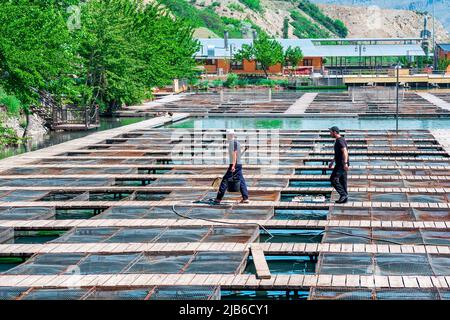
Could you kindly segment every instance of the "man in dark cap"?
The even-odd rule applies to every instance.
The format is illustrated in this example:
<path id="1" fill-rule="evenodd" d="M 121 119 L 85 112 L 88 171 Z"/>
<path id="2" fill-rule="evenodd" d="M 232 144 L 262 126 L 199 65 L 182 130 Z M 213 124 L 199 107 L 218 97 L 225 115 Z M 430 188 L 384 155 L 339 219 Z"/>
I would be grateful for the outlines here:
<path id="1" fill-rule="evenodd" d="M 347 173 L 349 169 L 349 157 L 347 143 L 345 139 L 340 135 L 340 129 L 334 125 L 333 127 L 329 128 L 331 137 L 335 138 L 334 151 L 334 159 L 330 161 L 329 167 L 330 169 L 334 167 L 333 171 L 330 177 L 331 184 L 339 194 L 340 196 L 339 200 L 336 201 L 336 203 L 346 203 L 348 199 L 347 182 Z"/>

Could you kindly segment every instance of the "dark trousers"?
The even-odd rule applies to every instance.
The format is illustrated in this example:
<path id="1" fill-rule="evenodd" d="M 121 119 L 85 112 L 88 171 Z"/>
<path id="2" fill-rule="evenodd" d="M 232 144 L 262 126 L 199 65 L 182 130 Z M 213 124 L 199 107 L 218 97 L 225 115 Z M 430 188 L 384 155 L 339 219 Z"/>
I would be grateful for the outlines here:
<path id="1" fill-rule="evenodd" d="M 342 197 L 346 197 L 348 196 L 347 185 L 347 171 L 345 171 L 343 167 L 337 166 L 333 169 L 333 171 L 330 177 L 330 181 L 332 185 L 339 194 Z"/>
<path id="2" fill-rule="evenodd" d="M 242 171 L 242 165 L 237 164 L 235 168 L 234 174 L 231 170 L 232 165 L 230 165 L 227 171 L 222 180 L 217 197 L 218 200 L 222 200 L 224 196 L 228 186 L 227 181 L 234 176 L 236 178 L 240 180 L 240 189 L 243 199 L 248 199 L 249 197 L 247 188 L 245 180 Z"/>

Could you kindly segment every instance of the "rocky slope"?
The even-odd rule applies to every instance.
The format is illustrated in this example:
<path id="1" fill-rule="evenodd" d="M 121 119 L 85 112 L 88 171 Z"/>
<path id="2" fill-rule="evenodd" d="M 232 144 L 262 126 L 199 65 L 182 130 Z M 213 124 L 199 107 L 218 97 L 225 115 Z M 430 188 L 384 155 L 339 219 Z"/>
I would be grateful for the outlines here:
<path id="1" fill-rule="evenodd" d="M 420 12 L 426 12 L 433 13 L 433 3 L 434 5 L 434 11 L 436 17 L 446 29 L 450 33 L 450 0 L 394 0 L 396 1 L 388 0 L 312 0 L 313 2 L 327 4 L 367 6 L 377 6 L 381 8 L 410 10 Z"/>
<path id="2" fill-rule="evenodd" d="M 375 7 L 346 6 L 334 5 L 324 5 L 322 4 L 318 6 L 331 18 L 343 20 L 349 31 L 349 37 L 418 37 L 420 32 L 423 28 L 424 19 L 425 15 L 417 12 L 405 10 L 382 9 Z M 439 21 L 436 25 L 436 42 L 442 42 L 449 41 L 449 36 L 442 24 Z M 431 16 L 428 16 L 429 22 L 428 29 L 431 29 Z"/>
<path id="3" fill-rule="evenodd" d="M 323 31 L 317 37 L 321 37 L 326 34 L 331 37 L 339 37 L 336 33 L 329 29 L 306 13 L 298 8 L 298 0 L 260 0 L 261 10 L 250 9 L 242 0 L 187 0 L 185 1 L 199 10 L 211 10 L 220 17 L 224 17 L 248 22 L 243 23 L 238 29 L 246 29 L 241 36 L 246 37 L 251 36 L 251 29 L 256 25 L 273 36 L 281 37 L 283 33 L 283 22 L 286 17 L 290 20 L 289 38 L 294 38 L 303 33 L 297 32 L 295 36 L 294 32 L 292 12 L 294 10 L 305 18 L 300 24 L 310 23 L 311 26 L 306 25 L 304 29 L 314 29 Z M 423 27 L 424 15 L 418 11 L 383 9 L 365 6 L 348 6 L 321 4 L 320 8 L 329 18 L 342 20 L 349 31 L 348 37 L 418 37 Z M 439 42 L 449 41 L 449 35 L 440 21 L 436 21 L 436 35 Z M 200 37 L 214 35 L 203 28 L 196 34 Z M 316 0 L 312 2 L 337 1 L 349 1 L 345 0 Z M 215 34 L 222 36 L 221 32 L 215 30 Z M 359 0 L 358 4 L 367 0 Z"/>

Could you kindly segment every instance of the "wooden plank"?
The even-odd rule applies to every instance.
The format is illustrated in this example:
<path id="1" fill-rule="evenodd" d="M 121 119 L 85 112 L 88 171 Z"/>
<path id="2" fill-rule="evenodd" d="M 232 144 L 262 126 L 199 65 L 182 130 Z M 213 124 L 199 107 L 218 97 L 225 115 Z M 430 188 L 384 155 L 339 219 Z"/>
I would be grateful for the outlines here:
<path id="1" fill-rule="evenodd" d="M 256 271 L 256 277 L 259 279 L 270 279 L 271 277 L 270 271 L 262 249 L 256 244 L 251 244 L 250 249 L 255 267 Z"/>

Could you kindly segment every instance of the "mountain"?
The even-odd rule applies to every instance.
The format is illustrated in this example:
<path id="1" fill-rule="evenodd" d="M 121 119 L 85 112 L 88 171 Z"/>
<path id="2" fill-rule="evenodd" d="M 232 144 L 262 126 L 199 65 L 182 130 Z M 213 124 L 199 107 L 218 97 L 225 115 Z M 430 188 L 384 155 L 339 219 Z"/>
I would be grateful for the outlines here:
<path id="1" fill-rule="evenodd" d="M 315 3 L 341 5 L 364 6 L 366 7 L 371 6 L 377 6 L 381 8 L 394 9 L 410 10 L 412 11 L 433 13 L 433 1 L 434 3 L 434 8 L 435 16 L 442 24 L 449 33 L 450 31 L 450 0 L 394 0 L 396 1 L 388 0 L 311 0 Z"/>
<path id="2" fill-rule="evenodd" d="M 325 14 L 335 19 L 339 19 L 344 21 L 349 30 L 349 37 L 363 37 L 367 38 L 374 37 L 393 38 L 400 37 L 418 37 L 420 34 L 420 30 L 423 30 L 425 15 L 428 20 L 428 25 L 427 29 L 431 30 L 432 26 L 432 17 L 423 13 L 408 10 L 386 9 L 381 9 L 377 7 L 346 6 L 336 5 L 320 5 L 319 6 Z M 449 42 L 449 34 L 439 21 L 435 25 L 436 42 Z"/>
<path id="3" fill-rule="evenodd" d="M 424 13 L 402 10 L 374 9 L 370 7 L 344 6 L 325 4 L 317 5 L 307 0 L 165 0 L 157 0 L 175 15 L 189 20 L 196 29 L 196 37 L 222 37 L 225 31 L 229 32 L 230 37 L 237 38 L 252 37 L 252 30 L 258 31 L 262 30 L 275 37 L 304 38 L 313 38 L 378 37 L 418 37 L 423 27 Z M 436 26 L 436 34 L 440 41 L 448 41 L 449 37 L 447 32 L 438 20 Z M 317 0 L 335 2 L 348 0 Z M 364 0 L 355 0 L 351 2 L 364 2 Z"/>

